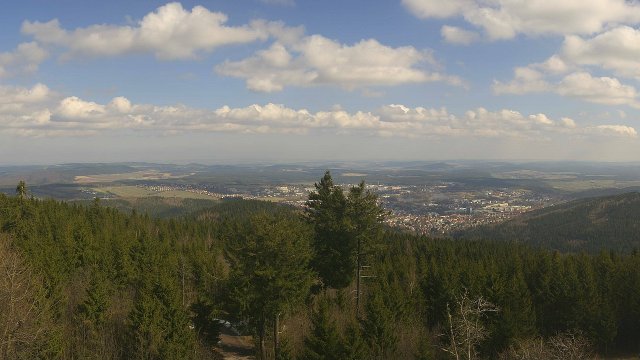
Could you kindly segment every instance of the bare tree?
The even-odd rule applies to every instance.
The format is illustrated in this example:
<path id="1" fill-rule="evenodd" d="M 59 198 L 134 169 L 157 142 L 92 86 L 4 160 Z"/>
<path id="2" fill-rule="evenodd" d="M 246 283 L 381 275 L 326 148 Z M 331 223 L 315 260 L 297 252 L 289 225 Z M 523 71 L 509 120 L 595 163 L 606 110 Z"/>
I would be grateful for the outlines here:
<path id="1" fill-rule="evenodd" d="M 556 335 L 545 341 L 543 338 L 539 337 L 528 339 L 519 340 L 509 347 L 509 349 L 500 356 L 500 360 L 535 360 L 539 359 L 568 360 L 576 360 L 593 359 L 594 355 L 591 351 L 591 345 L 587 339 L 579 332 L 564 332 Z"/>
<path id="2" fill-rule="evenodd" d="M 481 296 L 475 299 L 470 298 L 466 289 L 463 294 L 457 298 L 455 305 L 455 313 L 452 314 L 448 303 L 447 305 L 448 327 L 449 345 L 441 348 L 457 360 L 464 359 L 472 360 L 478 358 L 477 351 L 477 346 L 489 335 L 483 323 L 484 318 L 490 313 L 499 311 L 499 308 Z"/>
<path id="3" fill-rule="evenodd" d="M 542 337 L 537 337 L 520 340 L 516 340 L 505 352 L 499 355 L 501 360 L 527 360 L 550 359 L 551 355 L 547 344 Z"/>
<path id="4" fill-rule="evenodd" d="M 37 282 L 33 273 L 18 253 L 7 244 L 8 239 L 0 236 L 0 305 L 0 355 L 0 359 L 37 358 L 39 356 L 32 351 L 39 347 L 45 342 L 50 323 L 48 309 L 41 284 Z"/>
<path id="5" fill-rule="evenodd" d="M 579 332 L 564 332 L 554 336 L 548 340 L 550 351 L 551 349 L 551 355 L 550 359 L 565 360 L 575 360 L 590 359 L 594 357 L 591 351 L 591 345 L 587 339 Z"/>

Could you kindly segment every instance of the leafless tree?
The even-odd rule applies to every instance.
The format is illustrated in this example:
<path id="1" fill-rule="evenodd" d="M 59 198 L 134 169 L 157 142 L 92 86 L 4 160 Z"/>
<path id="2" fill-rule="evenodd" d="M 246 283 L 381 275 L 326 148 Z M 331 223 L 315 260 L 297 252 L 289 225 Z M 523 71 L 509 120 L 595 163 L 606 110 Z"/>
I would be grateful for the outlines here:
<path id="1" fill-rule="evenodd" d="M 47 335 L 49 314 L 42 287 L 33 273 L 16 250 L 11 248 L 6 237 L 0 237 L 0 305 L 0 354 L 0 359 L 36 358 L 38 354 L 33 354 L 32 350 L 42 344 Z"/>
<path id="2" fill-rule="evenodd" d="M 551 359 L 561 360 L 575 360 L 592 359 L 593 355 L 591 351 L 591 345 L 587 339 L 579 332 L 565 332 L 554 336 L 548 340 L 549 345 L 551 352 Z"/>
<path id="3" fill-rule="evenodd" d="M 464 359 L 472 360 L 478 358 L 477 351 L 477 345 L 488 336 L 488 332 L 484 326 L 483 321 L 489 313 L 498 312 L 499 308 L 481 296 L 475 299 L 470 298 L 466 289 L 461 296 L 457 297 L 455 304 L 455 312 L 453 315 L 449 305 L 447 305 L 448 327 L 449 344 L 441 349 L 457 360 Z"/>
<path id="4" fill-rule="evenodd" d="M 518 340 L 499 356 L 501 360 L 527 360 L 550 359 L 551 355 L 547 343 L 540 337 Z"/>
<path id="5" fill-rule="evenodd" d="M 504 353 L 500 357 L 501 360 L 533 360 L 542 359 L 565 360 L 582 360 L 595 358 L 591 350 L 591 345 L 587 339 L 579 332 L 564 332 L 556 335 L 545 341 L 543 338 L 539 337 L 528 339 L 518 340 Z"/>

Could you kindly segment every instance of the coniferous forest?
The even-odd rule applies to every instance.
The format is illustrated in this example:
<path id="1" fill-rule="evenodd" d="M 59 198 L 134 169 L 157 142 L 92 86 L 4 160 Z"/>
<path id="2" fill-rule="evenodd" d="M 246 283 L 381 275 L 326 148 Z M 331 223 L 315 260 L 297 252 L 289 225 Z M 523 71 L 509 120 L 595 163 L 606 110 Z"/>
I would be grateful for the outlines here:
<path id="1" fill-rule="evenodd" d="M 509 241 L 432 239 L 403 233 L 382 225 L 387 213 L 363 183 L 348 189 L 337 186 L 328 171 L 317 184 L 303 211 L 258 201 L 227 200 L 212 208 L 175 218 L 157 219 L 135 212 L 122 212 L 102 205 L 99 200 L 87 205 L 29 198 L 25 183 L 18 186 L 16 196 L 0 196 L 0 359 L 218 359 L 224 355 L 215 346 L 229 327 L 252 340 L 254 356 L 264 359 L 575 359 L 636 355 L 640 350 L 640 252 L 634 250 L 623 253 L 610 250 L 592 253 L 565 253 Z"/>

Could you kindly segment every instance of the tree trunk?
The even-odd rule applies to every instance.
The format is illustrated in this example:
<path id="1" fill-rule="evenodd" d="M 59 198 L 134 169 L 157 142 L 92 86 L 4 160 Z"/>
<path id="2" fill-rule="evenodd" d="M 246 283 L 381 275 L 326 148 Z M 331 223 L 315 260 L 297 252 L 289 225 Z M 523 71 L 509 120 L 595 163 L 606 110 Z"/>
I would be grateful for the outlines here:
<path id="1" fill-rule="evenodd" d="M 259 327 L 258 335 L 259 337 L 259 349 L 260 359 L 262 360 L 266 360 L 267 358 L 266 354 L 265 339 L 265 324 L 266 323 L 262 322 Z"/>
<path id="2" fill-rule="evenodd" d="M 356 282 L 356 318 L 360 317 L 359 316 L 359 310 L 360 298 L 361 294 L 360 291 L 361 269 L 361 242 L 359 237 L 358 236 L 357 247 L 357 259 Z"/>
<path id="3" fill-rule="evenodd" d="M 274 318 L 274 359 L 278 359 L 279 351 L 279 314 L 276 314 Z"/>
<path id="4" fill-rule="evenodd" d="M 182 269 L 181 267 L 182 283 L 182 307 L 184 310 L 185 306 L 185 268 L 184 257 L 181 257 Z"/>

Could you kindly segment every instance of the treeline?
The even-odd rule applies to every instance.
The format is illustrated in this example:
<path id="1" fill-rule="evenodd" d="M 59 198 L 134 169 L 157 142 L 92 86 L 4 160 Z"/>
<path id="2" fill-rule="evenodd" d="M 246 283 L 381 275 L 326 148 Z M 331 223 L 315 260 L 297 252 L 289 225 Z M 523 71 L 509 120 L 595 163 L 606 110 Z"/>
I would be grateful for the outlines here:
<path id="1" fill-rule="evenodd" d="M 30 311 L 23 316 L 13 307 L 4 307 L 1 318 L 5 329 L 0 357 L 4 359 L 24 358 L 149 359 L 157 358 L 174 359 L 195 357 L 206 358 L 207 351 L 201 349 L 196 334 L 190 327 L 192 323 L 189 307 L 199 302 L 202 295 L 209 302 L 212 278 L 221 274 L 220 265 L 221 243 L 215 240 L 215 228 L 208 223 L 182 219 L 155 221 L 145 215 L 121 213 L 113 209 L 101 207 L 97 201 L 88 207 L 48 200 L 36 200 L 0 195 L 0 220 L 6 248 L 20 258 L 24 266 L 21 272 L 32 274 L 30 282 L 38 282 L 39 287 L 23 296 L 34 299 L 34 308 L 42 309 L 38 323 L 46 324 L 47 332 L 41 332 L 38 324 L 30 322 L 31 328 L 24 328 Z M 37 341 L 23 342 L 13 336 L 14 332 L 41 333 Z M 13 284 L 3 289 L 10 298 L 23 285 Z M 27 303 L 18 305 L 28 307 Z"/>
<path id="2" fill-rule="evenodd" d="M 530 212 L 504 223 L 473 228 L 454 235 L 459 238 L 480 238 L 511 241 L 520 241 L 536 246 L 567 252 L 579 252 L 584 251 L 596 254 L 603 249 L 610 249 L 622 252 L 629 252 L 640 247 L 640 193 L 632 192 L 619 195 L 582 199 L 560 204 Z"/>
<path id="3" fill-rule="evenodd" d="M 142 197 L 138 198 L 127 198 L 101 199 L 102 206 L 115 208 L 120 211 L 128 213 L 134 210 L 141 214 L 147 214 L 153 218 L 165 218 L 163 219 L 182 217 L 200 211 L 219 206 L 219 200 L 180 198 L 160 197 Z M 75 200 L 72 202 L 87 206 L 91 204 L 93 200 Z"/>
<path id="4" fill-rule="evenodd" d="M 454 307 L 465 293 L 472 299 L 483 298 L 496 306 L 498 311 L 487 314 L 483 321 L 488 335 L 478 343 L 478 352 L 492 358 L 520 341 L 538 337 L 549 338 L 562 333 L 580 334 L 588 340 L 594 350 L 602 354 L 619 353 L 637 353 L 640 347 L 640 253 L 634 252 L 628 255 L 621 255 L 611 251 L 602 251 L 597 255 L 577 254 L 564 254 L 515 243 L 418 239 L 412 236 L 388 234 L 387 239 L 394 246 L 380 258 L 380 274 L 385 277 L 383 293 L 402 303 L 392 306 L 399 309 L 414 303 L 414 311 L 406 311 L 413 316 L 420 312 L 429 329 L 442 333 L 447 326 L 449 314 L 455 314 Z M 416 294 L 412 303 L 405 294 Z M 412 290 L 409 284 L 416 284 Z"/>
<path id="5" fill-rule="evenodd" d="M 382 227 L 386 213 L 363 184 L 346 189 L 334 184 L 328 172 L 315 187 L 303 212 L 258 201 L 231 200 L 187 217 L 162 220 L 102 207 L 99 201 L 87 206 L 47 200 L 28 199 L 24 187 L 16 197 L 0 196 L 0 267 L 4 275 L 0 287 L 0 359 L 214 359 L 219 356 L 214 349 L 220 335 L 220 319 L 230 320 L 238 331 L 254 336 L 257 357 L 284 359 L 409 359 L 488 358 L 522 359 L 537 351 L 538 358 L 570 358 L 555 344 L 572 345 L 579 359 L 592 354 L 626 354 L 640 351 L 640 253 L 565 254 L 510 242 L 435 240 L 396 232 Z"/>

